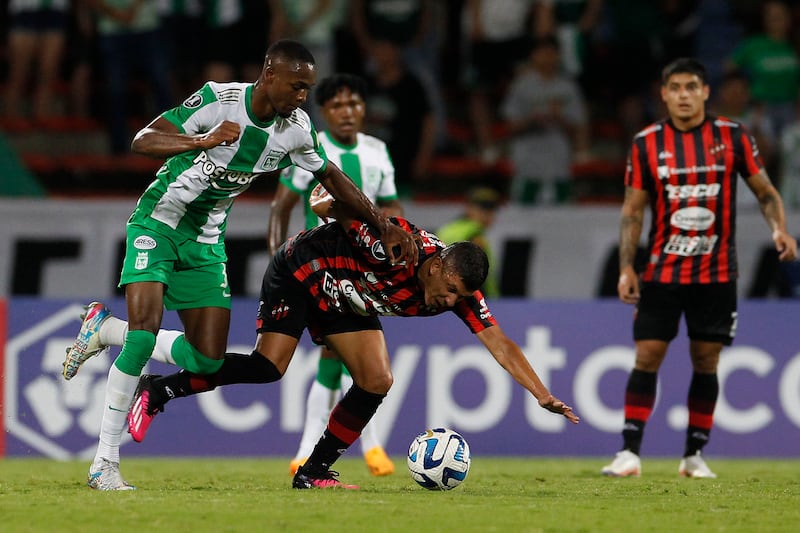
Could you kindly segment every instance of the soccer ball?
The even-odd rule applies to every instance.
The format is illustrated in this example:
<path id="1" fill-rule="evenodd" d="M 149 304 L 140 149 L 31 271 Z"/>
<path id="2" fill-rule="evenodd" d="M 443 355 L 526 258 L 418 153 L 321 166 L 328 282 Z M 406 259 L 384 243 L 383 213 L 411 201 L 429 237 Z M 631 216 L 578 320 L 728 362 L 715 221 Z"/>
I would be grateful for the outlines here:
<path id="1" fill-rule="evenodd" d="M 469 447 L 465 439 L 455 431 L 444 428 L 434 428 L 419 434 L 410 444 L 407 457 L 407 464 L 413 479 L 424 488 L 431 490 L 450 490 L 461 484 L 465 479 L 469 471 L 471 460 Z"/>

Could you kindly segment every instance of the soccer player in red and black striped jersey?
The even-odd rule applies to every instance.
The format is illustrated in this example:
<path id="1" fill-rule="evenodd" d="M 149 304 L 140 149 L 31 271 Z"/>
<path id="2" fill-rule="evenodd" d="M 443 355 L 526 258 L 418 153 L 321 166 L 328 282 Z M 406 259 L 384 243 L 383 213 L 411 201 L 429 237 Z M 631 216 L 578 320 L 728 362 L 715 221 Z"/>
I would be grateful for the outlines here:
<path id="1" fill-rule="evenodd" d="M 618 294 L 623 303 L 637 304 L 633 326 L 636 359 L 625 390 L 623 447 L 612 463 L 601 469 L 604 475 L 619 476 L 641 475 L 640 449 L 645 425 L 653 409 L 656 393 L 657 373 L 671 341 L 676 337 L 681 315 L 686 317 L 693 371 L 687 402 L 689 418 L 683 457 L 678 472 L 687 477 L 716 478 L 700 455 L 709 438 L 718 391 L 717 367 L 722 347 L 732 343 L 737 325 L 737 261 L 735 241 L 737 184 L 741 178 L 756 197 L 781 260 L 790 261 L 797 257 L 797 243 L 787 232 L 783 201 L 767 176 L 755 141 L 742 124 L 726 118 L 706 115 L 705 106 L 709 93 L 704 66 L 693 58 L 680 58 L 667 65 L 662 72 L 661 96 L 669 116 L 636 134 L 630 150 L 625 178 L 625 196 L 621 215 Z M 651 213 L 647 263 L 639 275 L 634 269 L 634 260 L 642 229 L 645 209 L 649 205 Z"/>
<path id="2" fill-rule="evenodd" d="M 302 333 L 307 328 L 314 342 L 332 348 L 350 370 L 354 383 L 332 411 L 327 428 L 304 465 L 299 468 L 292 482 L 295 489 L 343 487 L 330 467 L 358 437 L 392 386 L 392 378 L 388 350 L 378 317 L 383 314 L 406 317 L 436 315 L 452 310 L 488 349 L 501 366 L 536 398 L 540 406 L 577 424 L 579 420 L 570 407 L 552 395 L 534 371 L 520 347 L 502 332 L 479 289 L 488 274 L 488 260 L 482 248 L 468 241 L 446 246 L 434 235 L 398 217 L 391 220 L 414 236 L 420 253 L 417 265 L 393 264 L 375 228 L 331 207 L 338 222 L 319 226 L 289 239 L 274 256 L 264 276 L 257 322 L 258 335 L 254 352 L 249 355 L 227 354 L 218 373 L 205 375 L 182 372 L 164 377 L 143 376 L 129 415 L 129 428 L 135 440 L 141 441 L 153 417 L 170 398 L 211 390 L 217 386 L 235 383 L 265 383 L 279 380 L 287 369 Z"/>

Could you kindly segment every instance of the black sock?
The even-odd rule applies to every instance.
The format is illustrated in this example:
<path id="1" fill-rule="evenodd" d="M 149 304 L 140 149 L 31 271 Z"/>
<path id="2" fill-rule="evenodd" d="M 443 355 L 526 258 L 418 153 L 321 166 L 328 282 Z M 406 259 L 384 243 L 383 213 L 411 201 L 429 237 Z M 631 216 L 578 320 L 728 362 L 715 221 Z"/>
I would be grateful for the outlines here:
<path id="1" fill-rule="evenodd" d="M 223 364 L 219 370 L 214 374 L 216 386 L 239 383 L 270 383 L 281 379 L 282 375 L 275 365 L 263 355 L 257 351 L 254 351 L 248 355 L 230 353 L 226 353 Z"/>
<path id="2" fill-rule="evenodd" d="M 303 471 L 312 475 L 326 473 L 330 467 L 360 435 L 363 429 L 372 417 L 386 395 L 367 392 L 354 384 L 332 411 L 327 428 L 320 439 L 303 467 Z"/>
<path id="3" fill-rule="evenodd" d="M 634 369 L 631 373 L 626 386 L 625 399 L 625 419 L 622 433 L 623 441 L 623 449 L 627 449 L 639 456 L 645 426 L 650 416 L 655 400 L 657 384 L 657 374 Z"/>
<path id="4" fill-rule="evenodd" d="M 157 378 L 152 381 L 155 399 L 161 400 L 162 404 L 173 398 L 187 396 L 211 390 L 218 386 L 237 383 L 269 383 L 281 379 L 282 375 L 274 364 L 256 350 L 249 355 L 226 353 L 223 364 L 215 374 L 195 374 L 182 370 L 174 374 Z"/>
<path id="5" fill-rule="evenodd" d="M 690 386 L 687 402 L 689 414 L 689 424 L 687 430 L 684 457 L 694 455 L 702 450 L 704 446 L 708 443 L 713 422 L 713 415 L 719 392 L 719 386 L 717 374 L 702 374 L 694 372 Z"/>

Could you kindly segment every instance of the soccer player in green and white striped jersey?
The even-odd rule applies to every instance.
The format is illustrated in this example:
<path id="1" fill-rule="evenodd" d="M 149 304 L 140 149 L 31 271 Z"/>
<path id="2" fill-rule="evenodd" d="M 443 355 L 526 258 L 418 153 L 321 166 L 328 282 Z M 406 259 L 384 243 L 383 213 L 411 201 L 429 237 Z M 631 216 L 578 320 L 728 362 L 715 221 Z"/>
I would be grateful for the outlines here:
<path id="1" fill-rule="evenodd" d="M 258 177 L 277 177 L 280 170 L 294 164 L 312 173 L 335 198 L 376 225 L 388 240 L 387 251 L 394 262 L 417 263 L 418 251 L 412 236 L 388 221 L 335 164 L 329 162 L 306 113 L 300 109 L 316 80 L 315 61 L 310 52 L 297 41 L 283 40 L 269 46 L 262 71 L 256 83 L 209 83 L 174 109 L 165 112 L 136 134 L 131 147 L 134 152 L 167 159 L 141 198 L 127 224 L 126 252 L 119 284 L 125 287 L 129 323 L 106 329 L 124 332 L 124 347 L 109 371 L 99 445 L 87 479 L 90 487 L 101 490 L 131 490 L 119 472 L 119 448 L 127 415 L 142 369 L 157 348 L 157 337 L 164 307 L 178 312 L 186 333 L 158 340 L 163 346 L 157 350 L 187 370 L 209 375 L 220 368 L 225 353 L 230 319 L 230 294 L 227 281 L 224 239 L 228 213 L 235 199 Z M 111 343 L 100 334 L 100 327 L 111 314 L 101 303 L 90 305 L 75 343 L 68 351 L 64 366 L 64 378 L 71 379 L 84 361 Z"/>
<path id="2" fill-rule="evenodd" d="M 359 77 L 347 74 L 336 74 L 321 81 L 315 89 L 315 99 L 328 128 L 319 134 L 319 140 L 330 160 L 338 164 L 370 200 L 378 205 L 387 216 L 401 216 L 402 212 L 394 179 L 395 171 L 385 142 L 361 132 L 365 115 L 366 82 Z M 305 425 L 298 450 L 290 465 L 292 475 L 311 453 L 319 436 L 324 431 L 331 410 L 339 399 L 340 391 L 349 389 L 352 379 L 338 356 L 323 345 L 316 378 L 310 389 L 306 405 Z M 311 210 L 309 199 L 317 181 L 311 173 L 297 166 L 292 166 L 283 171 L 272 207 L 268 232 L 270 251 L 273 255 L 286 239 L 291 210 L 301 199 L 304 210 L 305 229 L 310 229 L 324 222 Z M 364 429 L 360 437 L 361 448 L 370 472 L 374 475 L 387 475 L 394 472 L 394 465 L 385 452 L 377 435 L 374 424 L 370 422 Z"/>

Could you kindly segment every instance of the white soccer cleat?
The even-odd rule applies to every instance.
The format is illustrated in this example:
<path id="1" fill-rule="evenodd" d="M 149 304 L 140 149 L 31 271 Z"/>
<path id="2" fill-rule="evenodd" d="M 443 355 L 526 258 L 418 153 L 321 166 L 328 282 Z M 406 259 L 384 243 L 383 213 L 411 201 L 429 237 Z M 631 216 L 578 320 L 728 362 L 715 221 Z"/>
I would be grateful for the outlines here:
<path id="1" fill-rule="evenodd" d="M 718 478 L 716 474 L 712 472 L 698 451 L 695 455 L 686 457 L 681 460 L 679 466 L 679 474 L 684 477 L 713 479 Z"/>
<path id="2" fill-rule="evenodd" d="M 103 491 L 124 490 L 135 490 L 135 486 L 128 484 L 122 477 L 119 468 L 119 463 L 110 461 L 102 457 L 100 460 L 93 463 L 90 468 L 87 480 L 87 484 L 90 488 Z"/>
<path id="3" fill-rule="evenodd" d="M 81 317 L 83 321 L 77 337 L 72 346 L 67 349 L 62 374 L 67 381 L 75 376 L 81 366 L 85 361 L 103 351 L 107 347 L 100 342 L 99 330 L 102 323 L 111 316 L 111 311 L 103 304 L 99 302 L 92 302 L 85 307 L 86 311 Z"/>
<path id="4" fill-rule="evenodd" d="M 622 450 L 616 454 L 614 459 L 611 464 L 607 465 L 602 468 L 601 473 L 606 476 L 617 477 L 639 477 L 641 474 L 641 462 L 640 457 L 629 450 Z"/>

